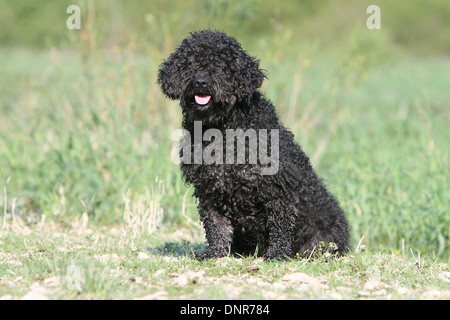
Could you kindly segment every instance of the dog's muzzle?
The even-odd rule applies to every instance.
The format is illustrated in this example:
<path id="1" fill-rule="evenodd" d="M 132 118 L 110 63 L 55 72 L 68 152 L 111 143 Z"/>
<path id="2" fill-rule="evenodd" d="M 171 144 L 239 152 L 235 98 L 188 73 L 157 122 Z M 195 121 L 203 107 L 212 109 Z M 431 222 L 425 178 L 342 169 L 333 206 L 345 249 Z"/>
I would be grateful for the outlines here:
<path id="1" fill-rule="evenodd" d="M 193 87 L 195 103 L 200 106 L 205 106 L 209 104 L 211 100 L 211 96 L 209 92 L 210 90 L 210 81 L 209 76 L 207 72 L 201 72 L 197 74 L 196 74 L 193 79 Z"/>

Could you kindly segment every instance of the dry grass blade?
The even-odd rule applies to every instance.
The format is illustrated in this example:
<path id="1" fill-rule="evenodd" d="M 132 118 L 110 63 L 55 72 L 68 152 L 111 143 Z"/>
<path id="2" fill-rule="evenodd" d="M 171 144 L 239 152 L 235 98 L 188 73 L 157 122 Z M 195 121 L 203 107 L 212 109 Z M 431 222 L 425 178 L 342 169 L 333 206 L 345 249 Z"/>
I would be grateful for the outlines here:
<path id="1" fill-rule="evenodd" d="M 139 236 L 145 234 L 151 234 L 156 231 L 158 227 L 162 224 L 163 218 L 163 209 L 161 206 L 161 198 L 163 194 L 164 188 L 163 182 L 157 178 L 155 181 L 156 187 L 151 189 L 151 193 L 147 188 L 145 196 L 140 196 L 136 199 L 131 199 L 131 190 L 129 190 L 124 198 L 125 207 L 123 216 L 123 220 L 125 225 L 125 229 L 132 233 L 133 236 Z"/>

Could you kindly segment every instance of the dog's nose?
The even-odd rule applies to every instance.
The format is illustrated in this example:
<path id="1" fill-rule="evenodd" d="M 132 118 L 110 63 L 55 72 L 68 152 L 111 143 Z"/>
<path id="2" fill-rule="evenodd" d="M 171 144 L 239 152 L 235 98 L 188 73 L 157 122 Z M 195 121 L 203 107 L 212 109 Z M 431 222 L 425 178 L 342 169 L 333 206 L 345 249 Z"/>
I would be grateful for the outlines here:
<path id="1" fill-rule="evenodd" d="M 197 76 L 195 77 L 193 83 L 194 81 L 194 86 L 199 89 L 203 89 L 207 87 L 209 83 L 209 79 L 205 76 L 201 75 L 203 76 Z"/>

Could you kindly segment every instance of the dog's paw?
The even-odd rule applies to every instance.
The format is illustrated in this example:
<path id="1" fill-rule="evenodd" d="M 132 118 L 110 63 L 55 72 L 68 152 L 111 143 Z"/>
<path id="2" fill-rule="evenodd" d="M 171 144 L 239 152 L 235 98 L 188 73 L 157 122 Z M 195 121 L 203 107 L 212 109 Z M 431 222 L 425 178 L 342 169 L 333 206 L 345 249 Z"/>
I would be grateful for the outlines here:
<path id="1" fill-rule="evenodd" d="M 204 251 L 202 252 L 195 252 L 195 257 L 196 259 L 201 261 L 210 259 L 214 259 L 224 257 L 226 254 L 225 250 L 220 249 L 216 249 L 209 247 Z"/>
<path id="2" fill-rule="evenodd" d="M 273 260 L 284 261 L 289 259 L 290 255 L 288 252 L 282 250 L 270 249 L 263 255 L 264 262 L 265 261 L 269 261 Z"/>

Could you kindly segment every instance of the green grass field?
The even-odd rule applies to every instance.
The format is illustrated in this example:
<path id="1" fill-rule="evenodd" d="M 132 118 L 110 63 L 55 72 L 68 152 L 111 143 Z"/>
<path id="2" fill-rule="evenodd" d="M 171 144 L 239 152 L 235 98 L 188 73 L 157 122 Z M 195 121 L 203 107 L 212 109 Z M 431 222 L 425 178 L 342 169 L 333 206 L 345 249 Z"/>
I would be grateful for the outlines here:
<path id="1" fill-rule="evenodd" d="M 336 64 L 325 65 L 326 60 L 304 56 L 298 62 L 301 67 L 289 72 L 288 66 L 261 62 L 270 74 L 264 89 L 277 106 L 280 116 L 292 130 L 335 195 L 339 198 L 352 226 L 352 246 L 359 251 L 341 259 L 265 263 L 251 257 L 242 259 L 228 258 L 219 261 L 197 262 L 191 257 L 191 249 L 204 247 L 204 238 L 190 190 L 181 181 L 179 168 L 170 161 L 171 132 L 181 124 L 177 103 L 165 101 L 155 84 L 156 62 L 125 48 L 114 56 L 101 52 L 86 68 L 80 58 L 72 53 L 54 50 L 48 53 L 15 49 L 1 52 L 0 180 L 3 185 L 1 198 L 2 218 L 0 261 L 0 296 L 15 298 L 43 297 L 52 299 L 79 298 L 248 298 L 252 299 L 299 298 L 449 298 L 449 219 L 448 163 L 450 135 L 448 127 L 450 94 L 448 90 L 450 63 L 444 60 L 418 60 L 411 58 L 374 67 L 362 74 L 348 66 Z M 70 265 L 82 273 L 78 286 L 70 282 Z M 256 283 L 262 290 L 253 290 Z"/>
<path id="2" fill-rule="evenodd" d="M 41 49 L 2 45 L 0 55 L 0 299 L 317 299 L 450 299 L 449 237 L 450 225 L 449 161 L 450 151 L 450 61 L 447 57 L 415 55 L 389 45 L 384 34 L 352 32 L 334 51 L 319 41 L 300 42 L 287 27 L 276 37 L 241 42 L 251 54 L 258 56 L 269 77 L 262 89 L 277 108 L 281 120 L 291 129 L 334 195 L 338 198 L 350 222 L 352 253 L 345 257 L 329 260 L 322 258 L 267 263 L 254 257 L 232 258 L 201 262 L 192 259 L 192 250 L 204 248 L 205 241 L 191 189 L 182 182 L 179 167 L 171 162 L 172 132 L 180 127 L 181 116 L 178 104 L 165 99 L 155 83 L 159 64 L 175 46 L 181 31 L 172 37 L 162 22 L 176 25 L 177 14 L 171 22 L 162 16 L 146 14 L 147 23 L 160 23 L 162 33 L 154 42 L 133 40 L 110 46 L 101 45 L 92 26 L 77 36 L 72 33 L 67 38 L 68 47 Z"/>

